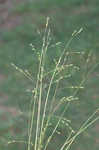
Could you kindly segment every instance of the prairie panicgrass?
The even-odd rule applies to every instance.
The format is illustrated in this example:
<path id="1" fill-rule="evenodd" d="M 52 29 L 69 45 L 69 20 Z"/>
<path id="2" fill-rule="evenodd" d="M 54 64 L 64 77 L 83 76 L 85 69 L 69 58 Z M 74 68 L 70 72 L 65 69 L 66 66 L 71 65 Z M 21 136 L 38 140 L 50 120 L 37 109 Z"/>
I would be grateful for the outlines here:
<path id="1" fill-rule="evenodd" d="M 73 39 L 74 38 L 83 31 L 82 27 L 81 29 L 77 31 L 75 30 L 72 34 L 71 38 L 70 39 L 66 44 L 61 52 L 61 54 L 58 59 L 54 60 L 53 68 L 48 71 L 46 70 L 47 54 L 49 47 L 51 48 L 56 47 L 62 43 L 58 42 L 54 44 L 51 44 L 51 38 L 50 34 L 51 32 L 49 26 L 49 18 L 47 18 L 47 20 L 43 38 L 42 47 L 40 52 L 37 52 L 39 65 L 36 79 L 37 80 L 33 79 L 32 75 L 26 69 L 25 71 L 19 68 L 14 64 L 12 64 L 17 70 L 25 75 L 30 81 L 34 83 L 34 80 L 36 81 L 34 89 L 31 91 L 32 95 L 32 97 L 30 105 L 30 111 L 29 109 L 30 114 L 28 126 L 28 141 L 17 141 L 13 140 L 9 142 L 9 144 L 17 142 L 27 143 L 27 150 L 47 150 L 48 145 L 52 142 L 52 139 L 56 132 L 59 134 L 61 133 L 57 130 L 61 125 L 64 129 L 64 126 L 68 131 L 68 136 L 65 137 L 64 142 L 60 147 L 59 150 L 68 150 L 78 135 L 79 135 L 84 131 L 91 125 L 96 121 L 99 119 L 99 116 L 96 116 L 98 111 L 97 109 L 81 126 L 76 133 L 72 128 L 71 121 L 65 117 L 64 116 L 65 113 L 70 105 L 73 101 L 78 101 L 79 99 L 77 95 L 78 92 L 84 88 L 84 83 L 85 83 L 87 79 L 89 74 L 93 71 L 96 66 L 95 66 L 88 71 L 87 71 L 86 75 L 82 77 L 78 85 L 71 85 L 67 83 L 68 79 L 73 77 L 75 73 L 80 71 L 79 65 L 74 64 L 71 62 L 71 58 L 73 54 L 81 56 L 83 56 L 84 52 L 70 51 L 68 48 Z M 85 63 L 87 67 L 87 65 L 89 61 L 91 53 L 89 53 L 88 57 Z M 59 114 L 58 112 L 61 107 L 64 105 L 64 110 Z M 62 90 L 66 89 L 67 95 L 65 94 L 60 94 Z M 33 45 L 34 44 L 31 44 L 32 50 L 36 52 L 36 50 Z M 51 132 L 47 137 L 47 133 L 49 128 L 51 128 Z M 33 128 L 35 128 L 35 133 L 33 133 Z M 34 142 L 32 138 L 32 137 L 34 137 Z M 58 146 L 57 149 L 58 150 Z"/>

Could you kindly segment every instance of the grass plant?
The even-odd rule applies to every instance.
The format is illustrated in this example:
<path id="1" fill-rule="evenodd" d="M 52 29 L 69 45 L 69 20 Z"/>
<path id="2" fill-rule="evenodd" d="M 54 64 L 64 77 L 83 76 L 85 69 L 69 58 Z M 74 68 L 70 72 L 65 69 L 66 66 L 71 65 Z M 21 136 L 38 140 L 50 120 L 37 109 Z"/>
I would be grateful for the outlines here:
<path id="1" fill-rule="evenodd" d="M 53 63 L 53 67 L 50 67 L 50 65 L 48 65 L 48 49 L 53 49 L 53 47 L 56 47 L 62 44 L 58 42 L 54 44 L 52 42 L 51 35 L 51 31 L 49 27 L 49 18 L 47 18 L 42 44 L 42 46 L 40 50 L 36 50 L 33 44 L 29 44 L 32 48 L 33 53 L 37 53 L 36 54 L 38 61 L 38 65 L 37 63 L 38 69 L 38 70 L 36 78 L 35 80 L 33 77 L 29 71 L 21 69 L 14 64 L 11 65 L 17 70 L 25 75 L 33 84 L 33 90 L 31 90 L 31 101 L 28 116 L 28 131 L 27 135 L 28 139 L 27 141 L 20 141 L 13 140 L 8 142 L 8 144 L 19 142 L 20 143 L 25 143 L 27 147 L 26 150 L 48 150 L 50 145 L 53 141 L 55 135 L 55 138 L 57 133 L 61 138 L 61 133 L 60 129 L 62 128 L 66 134 L 67 135 L 64 135 L 62 143 L 61 142 L 59 146 L 57 146 L 57 150 L 69 150 L 72 144 L 79 135 L 83 132 L 90 126 L 99 119 L 98 113 L 99 109 L 98 109 L 83 123 L 82 124 L 80 128 L 76 131 L 72 128 L 72 125 L 70 120 L 66 118 L 66 113 L 72 102 L 77 101 L 79 101 L 78 93 L 83 89 L 84 89 L 84 85 L 88 79 L 89 75 L 94 69 L 97 65 L 97 64 L 93 67 L 90 69 L 86 70 L 86 71 L 76 83 L 75 80 L 73 85 L 71 85 L 70 79 L 74 76 L 80 72 L 81 68 L 76 63 L 72 64 L 73 60 L 72 59 L 73 55 L 79 55 L 79 57 L 83 57 L 84 56 L 84 52 L 78 51 L 72 51 L 69 49 L 69 45 L 70 45 L 73 39 L 81 33 L 83 29 L 78 30 L 73 32 L 70 39 L 61 51 L 61 54 L 54 59 L 53 59 L 51 63 Z M 90 60 L 91 54 L 91 52 L 89 52 L 88 56 L 85 63 L 86 64 L 86 68 L 88 68 L 88 64 Z M 61 93 L 64 88 L 65 92 Z M 63 110 L 61 109 L 64 108 Z"/>

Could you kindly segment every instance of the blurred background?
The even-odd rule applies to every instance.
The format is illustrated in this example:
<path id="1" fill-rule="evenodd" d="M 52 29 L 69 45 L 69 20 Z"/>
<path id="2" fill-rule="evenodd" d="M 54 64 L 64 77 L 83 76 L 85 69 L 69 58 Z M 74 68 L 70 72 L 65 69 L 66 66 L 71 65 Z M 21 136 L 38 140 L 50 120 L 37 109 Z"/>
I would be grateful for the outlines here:
<path id="1" fill-rule="evenodd" d="M 36 67 L 33 63 L 36 63 L 36 59 L 32 55 L 31 47 L 28 44 L 33 43 L 37 48 L 41 48 L 41 41 L 42 37 L 40 37 L 39 32 L 42 32 L 45 28 L 46 17 L 49 16 L 51 21 L 50 22 L 50 26 L 53 38 L 54 41 L 66 43 L 71 37 L 73 31 L 78 29 L 83 28 L 83 32 L 71 43 L 69 48 L 73 50 L 81 51 L 85 51 L 86 55 L 84 56 L 87 57 L 88 52 L 92 50 L 94 54 L 93 58 L 90 65 L 95 64 L 99 62 L 99 0 L 12 0 L 0 0 L 0 150 L 19 150 L 17 149 L 25 150 L 27 145 L 20 143 L 15 143 L 7 145 L 8 140 L 24 140 L 27 134 L 27 118 L 24 114 L 24 112 L 28 107 L 30 99 L 30 94 L 26 92 L 26 89 L 32 89 L 32 84 L 26 78 L 14 69 L 11 65 L 12 62 L 21 68 L 27 69 L 31 72 L 35 73 Z M 72 124 L 79 129 L 80 124 L 90 116 L 99 106 L 99 66 L 95 68 L 94 72 L 90 74 L 89 78 L 86 85 L 86 89 L 80 94 L 80 105 L 76 106 L 72 105 L 68 113 L 68 117 L 72 120 Z M 98 121 L 93 125 L 80 136 L 74 143 L 71 148 L 71 150 L 99 150 L 99 121 Z M 53 143 L 50 146 L 50 150 L 55 150 L 56 142 L 58 141 L 57 136 Z M 56 55 L 54 51 L 49 55 Z M 77 63 L 79 64 L 79 59 L 76 58 Z M 83 62 L 81 66 L 85 65 Z"/>

